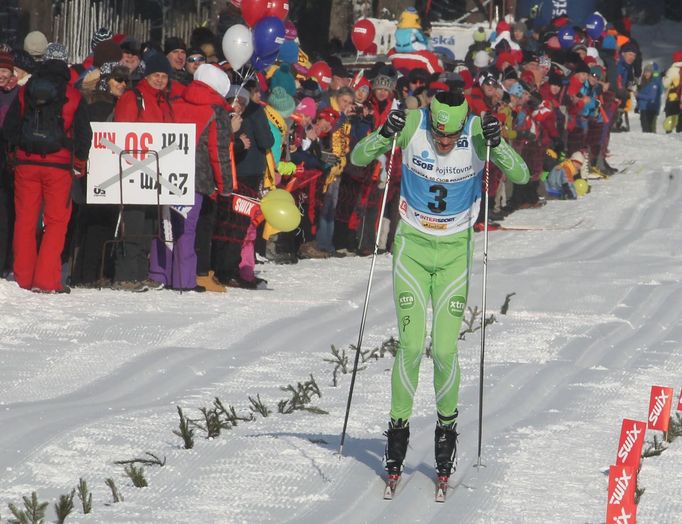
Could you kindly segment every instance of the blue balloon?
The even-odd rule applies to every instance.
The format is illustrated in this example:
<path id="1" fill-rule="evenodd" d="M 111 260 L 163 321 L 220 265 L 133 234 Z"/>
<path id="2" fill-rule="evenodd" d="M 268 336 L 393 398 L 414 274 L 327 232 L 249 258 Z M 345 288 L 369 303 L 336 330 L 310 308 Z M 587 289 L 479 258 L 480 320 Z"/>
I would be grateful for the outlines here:
<path id="1" fill-rule="evenodd" d="M 299 50 L 299 46 L 295 41 L 291 40 L 287 40 L 280 46 L 278 57 L 279 61 L 289 64 L 293 64 L 298 62 Z"/>
<path id="2" fill-rule="evenodd" d="M 279 18 L 272 16 L 261 19 L 252 29 L 254 49 L 254 54 L 260 57 L 265 57 L 277 53 L 285 40 L 285 28 L 283 23 Z"/>
<path id="3" fill-rule="evenodd" d="M 270 67 L 277 60 L 278 54 L 276 51 L 275 53 L 268 56 L 261 57 L 254 54 L 251 59 L 251 64 L 254 69 L 258 71 L 264 71 Z"/>
<path id="4" fill-rule="evenodd" d="M 572 27 L 566 26 L 561 28 L 558 32 L 558 38 L 562 49 L 570 49 L 574 45 L 575 41 L 575 32 Z"/>
<path id="5" fill-rule="evenodd" d="M 589 36 L 593 39 L 598 39 L 602 34 L 605 27 L 605 20 L 600 14 L 594 13 L 587 18 L 585 25 L 586 31 Z"/>

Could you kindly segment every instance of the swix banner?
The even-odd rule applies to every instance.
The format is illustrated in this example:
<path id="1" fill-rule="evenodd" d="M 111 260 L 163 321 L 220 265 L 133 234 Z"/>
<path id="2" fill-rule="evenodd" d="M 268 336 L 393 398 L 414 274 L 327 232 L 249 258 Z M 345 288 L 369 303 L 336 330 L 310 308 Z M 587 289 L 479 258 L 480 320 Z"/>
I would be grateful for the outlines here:
<path id="1" fill-rule="evenodd" d="M 636 524 L 636 506 L 634 500 L 636 481 L 636 469 L 631 466 L 623 466 L 611 465 L 609 473 L 607 515 L 606 520 L 607 524 Z"/>
<path id="2" fill-rule="evenodd" d="M 87 180 L 87 204 L 151 204 L 192 206 L 194 202 L 195 177 L 195 138 L 196 126 L 191 124 L 99 122 L 92 122 L 91 126 L 93 131 L 93 139 L 90 150 Z"/>
<path id="3" fill-rule="evenodd" d="M 637 421 L 629 419 L 623 419 L 616 460 L 616 465 L 625 465 L 632 466 L 637 472 L 641 458 L 641 452 L 645 438 L 645 434 L 647 426 L 646 422 Z"/>
<path id="4" fill-rule="evenodd" d="M 677 411 L 682 411 L 682 388 L 680 391 L 679 401 L 678 402 Z"/>
<path id="5" fill-rule="evenodd" d="M 657 386 L 653 385 L 651 389 L 648 422 L 648 428 L 654 430 L 666 432 L 668 431 L 669 420 L 671 411 L 673 394 L 673 389 L 670 387 Z"/>
<path id="6" fill-rule="evenodd" d="M 242 196 L 243 195 L 233 194 L 233 198 L 232 207 L 233 211 L 244 216 L 249 216 L 252 220 L 260 210 L 260 204 L 258 200 Z"/>

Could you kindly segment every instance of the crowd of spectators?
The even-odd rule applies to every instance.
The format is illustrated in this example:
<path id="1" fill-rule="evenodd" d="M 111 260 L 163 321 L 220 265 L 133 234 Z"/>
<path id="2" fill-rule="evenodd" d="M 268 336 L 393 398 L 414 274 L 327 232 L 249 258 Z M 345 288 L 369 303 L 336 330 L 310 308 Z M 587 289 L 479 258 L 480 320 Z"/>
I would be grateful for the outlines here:
<path id="1" fill-rule="evenodd" d="M 289 265 L 300 259 L 371 255 L 378 235 L 380 250 L 389 252 L 399 215 L 400 163 L 384 157 L 364 169 L 349 163 L 349 153 L 359 140 L 383 124 L 391 108 L 425 109 L 437 91 L 461 91 L 474 114 L 493 113 L 501 121 L 504 138 L 522 155 L 531 172 L 530 184 L 514 186 L 501 206 L 498 193 L 505 182 L 494 165 L 489 186 L 491 229 L 513 211 L 540 207 L 549 199 L 575 199 L 577 178 L 608 177 L 618 171 L 609 164 L 609 140 L 612 132 L 630 131 L 628 117 L 633 102 L 644 132 L 655 132 L 657 117 L 664 108 L 666 132 L 681 131 L 680 104 L 682 53 L 674 53 L 672 65 L 662 77 L 658 64 L 643 62 L 638 44 L 626 31 L 617 32 L 609 23 L 596 39 L 563 16 L 542 27 L 533 21 L 499 22 L 490 34 L 482 27 L 472 28 L 473 43 L 461 60 L 444 57 L 438 70 L 399 67 L 388 58 L 353 71 L 336 56 L 323 57 L 331 74 L 313 74 L 309 57 L 295 45 L 283 46 L 278 61 L 249 78 L 221 58 L 220 37 L 203 28 L 194 31 L 188 46 L 179 36 L 167 38 L 162 46 L 100 28 L 91 38 L 91 54 L 80 64 L 68 64 L 68 49 L 35 31 L 27 35 L 21 49 L 0 44 L 0 125 L 3 131 L 0 158 L 0 270 L 24 288 L 45 292 L 68 292 L 71 286 L 102 287 L 132 291 L 164 289 L 224 292 L 229 287 L 256 289 L 264 284 L 254 271 L 257 260 Z M 173 244 L 164 239 L 157 206 L 89 204 L 84 197 L 91 121 L 197 123 L 196 199 L 188 215 L 170 214 Z M 57 151 L 41 153 L 26 144 L 26 114 L 31 111 L 29 85 L 41 86 L 41 77 L 57 87 L 66 137 Z M 304 217 L 299 228 L 291 232 L 275 231 L 258 217 L 235 212 L 235 197 L 257 198 L 277 186 L 291 192 Z M 408 16 L 422 49 L 428 50 L 428 27 L 419 27 L 419 16 Z M 388 192 L 384 230 L 376 232 L 384 189 Z M 295 29 L 287 31 L 287 42 L 297 42 Z M 572 27 L 567 45 L 565 27 Z M 482 230 L 482 218 L 474 228 Z"/>

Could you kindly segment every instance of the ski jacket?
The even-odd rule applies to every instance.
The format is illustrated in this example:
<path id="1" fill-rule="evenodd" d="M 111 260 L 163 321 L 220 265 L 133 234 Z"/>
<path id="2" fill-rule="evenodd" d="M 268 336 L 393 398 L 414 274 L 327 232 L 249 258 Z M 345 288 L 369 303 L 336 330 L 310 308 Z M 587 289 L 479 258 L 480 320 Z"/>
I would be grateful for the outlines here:
<path id="1" fill-rule="evenodd" d="M 397 139 L 397 144 L 402 150 L 402 169 L 399 211 L 401 219 L 424 234 L 435 236 L 450 235 L 472 227 L 478 216 L 481 197 L 482 180 L 486 147 L 482 131 L 480 117 L 470 114 L 453 150 L 445 155 L 437 155 L 431 133 L 430 114 L 428 108 L 408 111 L 406 124 Z M 491 159 L 513 183 L 524 184 L 529 180 L 529 171 L 524 161 L 503 139 L 501 144 L 491 150 Z M 384 137 L 376 130 L 358 143 L 351 153 L 351 162 L 358 166 L 365 166 L 391 148 L 392 139 Z"/>
<path id="2" fill-rule="evenodd" d="M 45 165 L 71 171 L 73 163 L 72 155 L 81 160 L 87 160 L 89 153 L 92 137 L 86 104 L 79 91 L 67 84 L 70 78 L 69 70 L 65 63 L 59 60 L 49 60 L 42 63 L 32 77 L 44 77 L 53 81 L 64 90 L 65 102 L 62 108 L 62 117 L 65 131 L 70 143 L 54 153 L 44 155 L 28 153 L 20 148 L 17 143 L 21 133 L 26 91 L 28 83 L 21 86 L 5 118 L 3 129 L 4 136 L 11 147 L 15 147 L 15 160 L 17 164 L 24 164 Z"/>
<path id="3" fill-rule="evenodd" d="M 145 78 L 135 88 L 125 92 L 118 101 L 114 114 L 114 122 L 174 122 L 173 103 L 180 98 L 186 87 L 170 80 L 165 90 L 159 90 L 152 87 Z"/>
<path id="4" fill-rule="evenodd" d="M 663 90 L 662 80 L 658 72 L 654 72 L 654 73 L 650 80 L 645 84 L 640 86 L 636 96 L 638 108 L 641 111 L 650 111 L 659 114 L 661 107 L 661 97 Z"/>
<path id="5" fill-rule="evenodd" d="M 205 83 L 195 80 L 190 83 L 185 90 L 182 97 L 174 103 L 174 111 L 176 122 L 181 123 L 192 123 L 196 125 L 195 191 L 204 195 L 212 195 L 217 189 L 220 194 L 232 193 L 233 188 L 231 162 L 229 149 L 232 138 L 231 121 L 226 101 L 219 93 Z"/>
<path id="6" fill-rule="evenodd" d="M 262 106 L 251 101 L 247 106 L 242 115 L 243 121 L 239 134 L 244 134 L 251 140 L 251 147 L 242 154 L 237 160 L 237 176 L 240 178 L 244 177 L 263 176 L 266 168 L 266 152 L 274 146 L 274 138 L 266 115 Z"/>

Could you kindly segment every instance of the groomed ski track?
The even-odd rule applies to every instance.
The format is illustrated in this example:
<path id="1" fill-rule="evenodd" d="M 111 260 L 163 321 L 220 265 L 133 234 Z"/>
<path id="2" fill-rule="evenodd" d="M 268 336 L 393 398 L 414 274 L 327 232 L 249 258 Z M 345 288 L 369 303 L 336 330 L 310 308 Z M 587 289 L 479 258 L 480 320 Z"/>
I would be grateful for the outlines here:
<path id="1" fill-rule="evenodd" d="M 644 419 L 650 384 L 673 385 L 679 395 L 682 288 L 678 271 L 682 250 L 682 172 L 673 167 L 680 142 L 671 137 L 636 136 L 650 146 L 639 150 L 638 164 L 610 180 L 592 182 L 594 192 L 577 202 L 551 202 L 543 209 L 518 212 L 508 223 L 571 224 L 583 220 L 576 230 L 490 232 L 488 305 L 497 320 L 487 331 L 482 469 L 476 469 L 479 333 L 468 334 L 460 346 L 462 373 L 457 472 L 452 476 L 446 504 L 434 503 L 432 361 L 424 357 L 405 471 L 393 501 L 383 501 L 382 458 L 389 400 L 391 357 L 372 362 L 358 376 L 343 459 L 336 455 L 350 376 L 341 374 L 338 388 L 331 387 L 330 345 L 343 349 L 356 342 L 370 259 L 352 258 L 302 262 L 296 266 L 261 266 L 274 292 L 231 290 L 227 297 L 163 292 L 138 295 L 108 291 L 75 290 L 69 297 L 26 294 L 12 283 L 0 282 L 3 380 L 0 384 L 0 506 L 36 491 L 42 500 L 52 500 L 86 477 L 94 494 L 94 513 L 69 517 L 82 522 L 192 522 L 199 515 L 204 522 L 497 522 L 602 522 L 605 510 L 606 482 L 602 470 L 614 460 L 621 417 Z M 259 394 L 275 412 L 277 401 L 288 396 L 279 387 L 306 380 L 312 372 L 324 395 L 312 402 L 330 415 L 301 412 L 255 419 L 207 442 L 198 431 L 194 450 L 183 450 L 172 430 L 177 428 L 176 403 L 193 417 L 216 396 L 246 413 L 249 395 Z M 369 350 L 396 333 L 388 255 L 378 259 L 363 348 Z M 672 523 L 682 510 L 673 477 L 667 479 L 670 490 L 643 496 L 638 516 L 642 522 Z M 145 468 L 150 487 L 133 489 L 113 461 L 142 456 L 145 451 L 168 457 L 165 468 Z M 480 305 L 480 233 L 468 305 Z M 113 505 L 103 479 L 113 476 L 127 500 Z M 631 159 L 630 136 L 614 140 L 616 158 Z M 499 307 L 513 291 L 508 315 L 499 315 Z"/>

